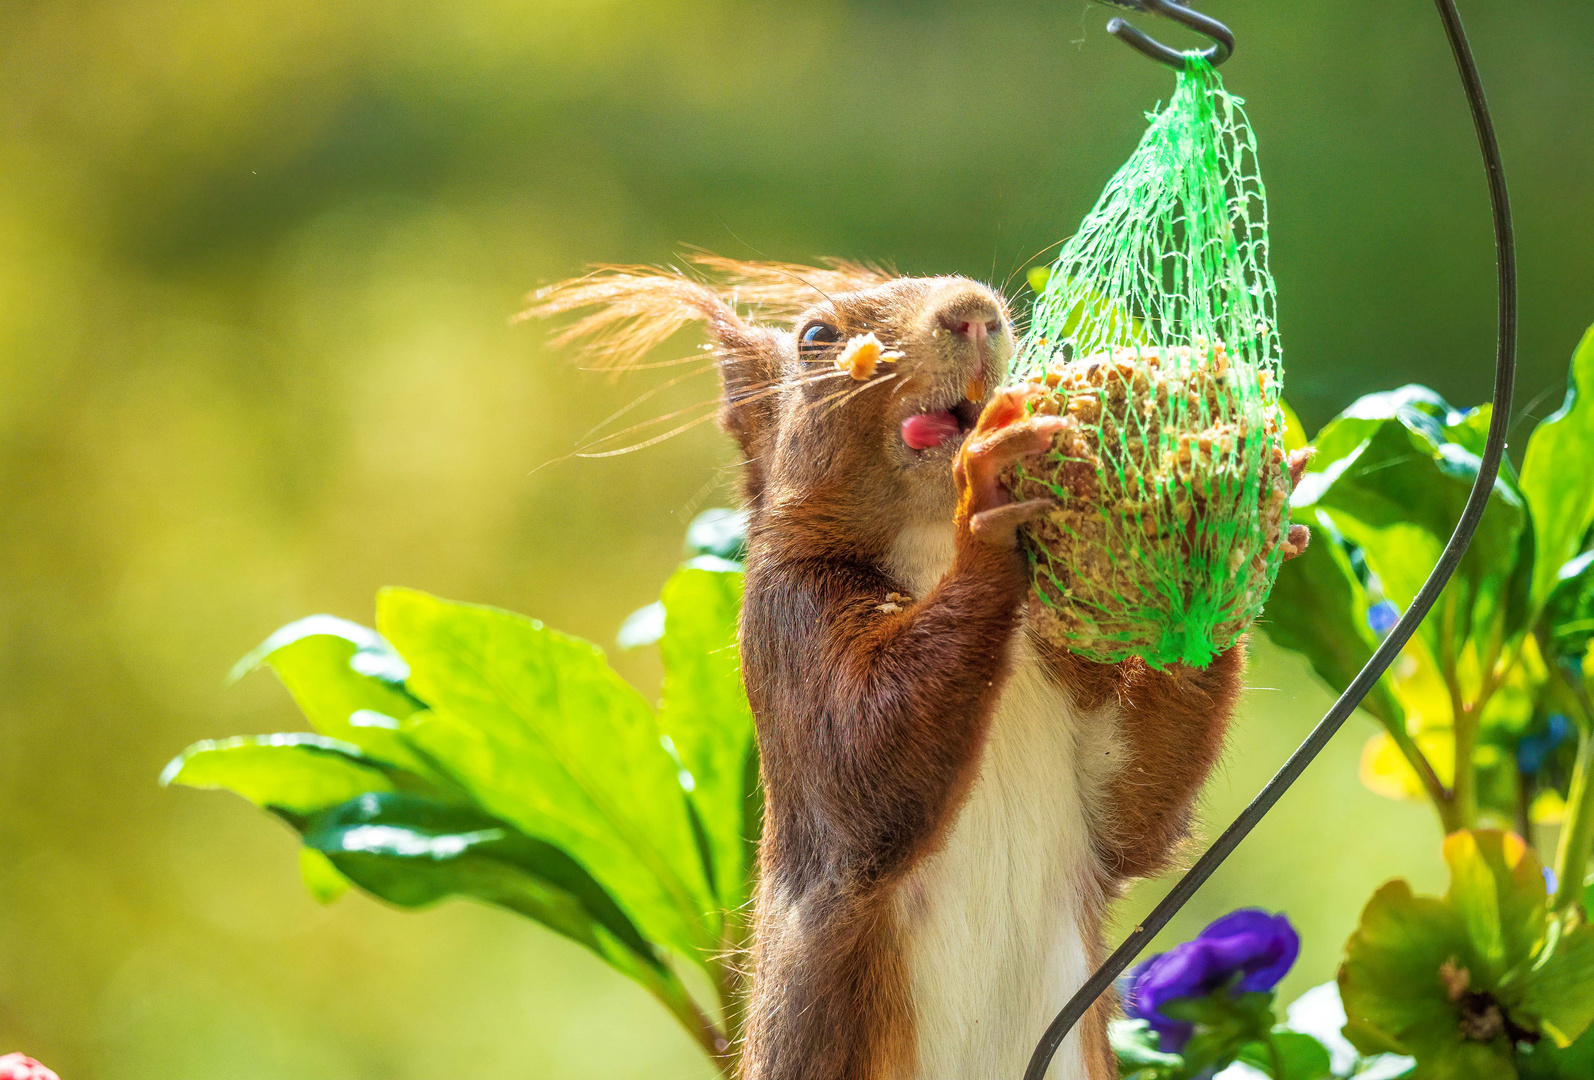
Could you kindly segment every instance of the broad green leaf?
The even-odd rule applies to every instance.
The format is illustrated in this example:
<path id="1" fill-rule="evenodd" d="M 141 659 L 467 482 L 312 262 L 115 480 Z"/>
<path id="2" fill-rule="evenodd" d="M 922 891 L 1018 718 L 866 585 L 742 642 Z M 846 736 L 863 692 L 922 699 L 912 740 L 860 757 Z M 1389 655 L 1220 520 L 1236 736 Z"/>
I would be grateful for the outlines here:
<path id="1" fill-rule="evenodd" d="M 1521 993 L 1516 999 L 1516 1007 L 1523 1014 L 1537 1019 L 1545 1034 L 1559 1047 L 1566 1047 L 1582 1036 L 1594 1021 L 1594 926 L 1581 923 L 1563 930 L 1545 951 L 1545 955 L 1521 983 Z"/>
<path id="2" fill-rule="evenodd" d="M 1471 973 L 1479 985 L 1498 983 L 1510 968 L 1529 963 L 1542 943 L 1546 928 L 1546 885 L 1540 863 L 1523 841 L 1516 835 L 1493 830 L 1475 830 L 1455 832 L 1444 840 L 1443 851 L 1452 879 L 1446 899 L 1464 922 L 1472 947 Z"/>
<path id="3" fill-rule="evenodd" d="M 665 586 L 661 596 L 667 613 L 661 647 L 666 673 L 658 724 L 685 768 L 684 782 L 708 840 L 708 854 L 717 898 L 726 911 L 738 911 L 750 896 L 750 843 L 756 843 L 759 827 L 754 793 L 745 789 L 748 756 L 756 752 L 753 721 L 741 680 L 737 630 L 742 594 L 741 572 L 688 568 L 678 571 Z"/>
<path id="4" fill-rule="evenodd" d="M 663 964 L 609 895 L 569 855 L 551 844 L 527 837 L 512 825 L 473 808 L 404 793 L 366 794 L 312 816 L 304 830 L 304 844 L 346 868 L 351 878 L 372 893 L 400 906 L 419 907 L 456 895 L 482 899 L 531 915 L 585 944 L 593 945 L 592 926 L 601 927 L 653 967 Z"/>
<path id="5" fill-rule="evenodd" d="M 1339 534 L 1324 514 L 1309 508 L 1294 512 L 1294 520 L 1310 527 L 1313 536 L 1304 554 L 1282 565 L 1260 625 L 1275 644 L 1303 654 L 1321 679 L 1336 691 L 1343 691 L 1374 652 L 1379 640 L 1367 623 L 1368 598 L 1356 575 Z M 1380 680 L 1361 706 L 1389 727 L 1406 722 L 1404 712 L 1391 693 L 1388 677 Z"/>
<path id="6" fill-rule="evenodd" d="M 1158 1037 L 1145 1020 L 1123 1020 L 1114 1020 L 1109 1024 L 1108 1037 L 1118 1064 L 1118 1075 L 1125 1080 L 1160 1080 L 1179 1075 L 1184 1063 L 1181 1055 L 1164 1053 L 1157 1048 Z"/>
<path id="7" fill-rule="evenodd" d="M 1382 886 L 1365 906 L 1360 924 L 1348 942 L 1337 981 L 1347 1018 L 1344 1034 L 1362 1054 L 1392 1053 L 1421 1055 L 1436 1040 L 1455 1041 L 1458 1016 L 1440 981 L 1440 970 L 1448 961 L 1465 968 L 1471 963 L 1470 946 L 1463 922 L 1451 906 L 1439 899 L 1415 896 L 1406 882 L 1398 879 Z"/>
<path id="8" fill-rule="evenodd" d="M 167 766 L 160 777 L 163 785 L 175 783 L 197 788 L 230 790 L 265 809 L 303 817 L 368 792 L 392 791 L 395 785 L 379 763 L 363 757 L 356 746 L 320 735 L 291 733 L 204 741 L 193 744 Z"/>
<path id="9" fill-rule="evenodd" d="M 351 885 L 350 881 L 339 872 L 325 854 L 312 848 L 301 846 L 298 853 L 301 878 L 314 899 L 323 904 L 330 904 L 343 895 Z"/>
<path id="10" fill-rule="evenodd" d="M 1287 453 L 1304 448 L 1309 445 L 1310 439 L 1298 416 L 1287 401 L 1281 399 L 1279 403 L 1280 409 L 1285 421 L 1284 440 L 1284 448 Z"/>
<path id="11" fill-rule="evenodd" d="M 1237 1060 L 1277 1080 L 1324 1080 L 1333 1076 L 1329 1052 L 1318 1040 L 1308 1035 L 1280 1028 L 1274 1031 L 1267 1042 L 1252 1042 L 1245 1045 Z"/>
<path id="12" fill-rule="evenodd" d="M 1420 778 L 1389 733 L 1381 732 L 1370 737 L 1363 749 L 1359 765 L 1359 779 L 1368 790 L 1383 797 L 1396 800 L 1420 800 L 1428 795 Z M 1413 738 L 1414 743 L 1432 765 L 1441 783 L 1446 782 L 1452 768 L 1445 763 L 1453 760 L 1454 738 L 1448 730 L 1421 733 Z"/>
<path id="13" fill-rule="evenodd" d="M 1326 512 L 1348 540 L 1360 548 L 1389 600 L 1406 609 L 1431 570 L 1459 517 L 1480 466 L 1478 452 L 1488 408 L 1460 414 L 1427 388 L 1410 387 L 1361 399 L 1318 434 L 1318 453 L 1291 502 L 1298 508 L 1315 506 Z M 1512 605 L 1515 570 L 1528 517 L 1510 468 L 1502 468 L 1476 535 L 1454 578 L 1421 631 L 1436 654 L 1446 629 L 1459 642 L 1471 634 L 1474 624 L 1487 633 L 1510 635 L 1522 627 L 1507 623 L 1508 610 L 1521 619 L 1520 605 Z"/>
<path id="14" fill-rule="evenodd" d="M 1549 921 L 1542 868 L 1531 849 L 1513 834 L 1479 829 L 1454 833 L 1445 840 L 1444 854 L 1451 871 L 1451 886 L 1444 900 L 1414 897 L 1403 880 L 1382 887 L 1364 911 L 1361 924 L 1348 943 L 1339 981 L 1347 1015 L 1346 1035 L 1363 1053 L 1388 1052 L 1414 1055 L 1418 1080 L 1476 1080 L 1515 1076 L 1513 1030 L 1521 1029 L 1564 1047 L 1594 1020 L 1594 930 L 1578 922 L 1562 925 Z"/>
<path id="15" fill-rule="evenodd" d="M 1453 726 L 1453 709 L 1449 689 L 1439 665 L 1424 639 L 1417 637 L 1409 641 L 1396 665 L 1399 671 L 1390 676 L 1395 696 L 1405 713 L 1408 731 L 1419 733 L 1435 731 L 1449 732 Z"/>
<path id="16" fill-rule="evenodd" d="M 1519 1070 L 1523 1080 L 1587 1080 L 1594 1075 L 1594 1026 L 1592 1026 L 1568 1048 L 1558 1047 L 1551 1039 L 1543 1039 L 1519 1055 Z"/>
<path id="17" fill-rule="evenodd" d="M 525 915 L 580 944 L 675 1005 L 689 1004 L 681 984 L 611 897 L 573 858 L 552 844 L 530 838 L 507 823 L 471 808 L 400 793 L 364 795 L 315 815 L 305 826 L 303 843 L 368 892 L 402 907 L 426 906 L 451 896 L 474 898 Z"/>
<path id="18" fill-rule="evenodd" d="M 406 724 L 405 737 L 463 786 L 489 814 L 507 820 L 529 836 L 557 845 L 584 866 L 647 937 L 697 959 L 719 946 L 717 905 L 707 884 L 673 761 L 663 748 L 654 714 L 642 697 L 608 666 L 600 648 L 548 629 L 533 620 L 497 609 L 447 602 L 419 592 L 389 588 L 378 595 L 378 626 L 411 665 L 410 689 L 432 707 Z"/>
<path id="19" fill-rule="evenodd" d="M 1594 552 L 1588 552 L 1568 562 L 1560 568 L 1545 599 L 1539 622 L 1559 658 L 1581 658 L 1594 640 Z"/>
<path id="20" fill-rule="evenodd" d="M 1543 602 L 1555 585 L 1558 569 L 1578 553 L 1584 536 L 1594 522 L 1594 327 L 1589 328 L 1573 356 L 1568 377 L 1569 388 L 1562 408 L 1539 424 L 1527 442 L 1520 483 L 1533 519 L 1538 558 L 1532 577 L 1532 599 L 1535 606 Z"/>
<path id="21" fill-rule="evenodd" d="M 235 665 L 230 677 L 235 680 L 263 665 L 271 668 L 318 732 L 357 745 L 369 755 L 425 776 L 430 771 L 397 734 L 402 721 L 422 706 L 403 688 L 409 665 L 373 630 L 332 616 L 316 614 L 283 627 Z"/>

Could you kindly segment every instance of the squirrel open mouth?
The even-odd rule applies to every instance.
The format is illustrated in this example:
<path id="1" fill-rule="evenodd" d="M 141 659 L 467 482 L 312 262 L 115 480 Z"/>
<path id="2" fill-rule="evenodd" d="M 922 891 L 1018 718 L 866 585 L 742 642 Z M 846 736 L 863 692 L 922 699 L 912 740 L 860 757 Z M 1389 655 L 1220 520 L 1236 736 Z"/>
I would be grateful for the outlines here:
<path id="1" fill-rule="evenodd" d="M 957 442 L 974 427 L 980 414 L 981 405 L 963 398 L 950 407 L 909 416 L 901 423 L 901 437 L 910 448 L 919 451 L 931 450 L 950 442 Z"/>

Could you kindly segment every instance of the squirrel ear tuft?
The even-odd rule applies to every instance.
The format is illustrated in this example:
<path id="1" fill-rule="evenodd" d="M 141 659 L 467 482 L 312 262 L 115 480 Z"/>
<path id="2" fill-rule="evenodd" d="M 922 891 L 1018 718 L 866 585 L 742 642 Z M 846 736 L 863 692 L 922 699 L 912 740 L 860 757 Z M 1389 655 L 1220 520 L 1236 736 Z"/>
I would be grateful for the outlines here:
<path id="1" fill-rule="evenodd" d="M 690 259 L 710 280 L 700 280 L 679 270 L 640 266 L 599 266 L 587 275 L 538 291 L 516 321 L 557 316 L 590 309 L 554 335 L 555 344 L 583 343 L 584 354 L 593 367 L 618 372 L 639 368 L 646 354 L 692 322 L 704 322 L 712 335 L 724 392 L 719 418 L 722 427 L 737 437 L 751 458 L 757 455 L 756 436 L 773 422 L 774 403 L 768 391 L 778 380 L 784 344 L 782 331 L 741 318 L 738 305 L 777 322 L 793 320 L 812 304 L 831 295 L 879 286 L 895 276 L 878 267 L 832 259 L 820 267 L 771 262 L 746 262 L 696 252 Z"/>
<path id="2" fill-rule="evenodd" d="M 564 345 L 584 340 L 583 353 L 598 369 L 625 370 L 636 367 L 647 353 L 692 322 L 705 322 L 721 343 L 738 340 L 750 330 L 715 290 L 676 271 L 648 267 L 604 266 L 583 277 L 563 282 L 531 294 L 531 304 L 515 321 L 557 316 L 587 308 L 594 309 L 553 335 L 555 344 Z"/>
<path id="3" fill-rule="evenodd" d="M 739 439 L 750 455 L 753 451 L 750 441 L 771 413 L 767 394 L 760 392 L 778 379 L 781 336 L 771 328 L 746 323 L 718 289 L 675 270 L 630 266 L 603 266 L 581 277 L 533 293 L 531 304 L 515 321 L 551 317 L 587 309 L 592 309 L 553 335 L 558 345 L 582 341 L 584 355 L 594 367 L 618 373 L 640 367 L 646 354 L 692 322 L 704 322 L 714 340 L 713 353 L 718 365 L 724 393 L 719 418 L 721 426 Z"/>

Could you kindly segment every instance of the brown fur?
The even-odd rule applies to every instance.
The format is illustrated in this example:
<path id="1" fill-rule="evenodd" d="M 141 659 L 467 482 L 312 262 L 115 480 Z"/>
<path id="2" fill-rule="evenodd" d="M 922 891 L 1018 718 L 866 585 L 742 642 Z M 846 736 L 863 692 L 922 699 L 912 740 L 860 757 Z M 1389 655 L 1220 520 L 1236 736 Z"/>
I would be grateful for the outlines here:
<path id="1" fill-rule="evenodd" d="M 709 324 L 725 389 L 719 417 L 745 454 L 744 494 L 752 516 L 741 636 L 744 680 L 758 725 L 766 796 L 754 957 L 742 1069 L 747 1080 L 895 1080 L 914 1074 L 914 1015 L 891 898 L 905 875 L 939 845 L 977 772 L 986 731 L 1003 689 L 1029 583 L 1013 532 L 1038 507 L 1014 506 L 995 478 L 1006 464 L 1049 443 L 1049 435 L 1021 417 L 1012 391 L 996 395 L 958 453 L 908 451 L 898 431 L 905 416 L 958 403 L 969 386 L 1000 386 L 1011 332 L 1001 299 L 963 278 L 898 279 L 846 262 L 816 268 L 697 257 L 704 276 L 616 267 L 540 294 L 534 315 L 596 307 L 562 336 L 592 336 L 608 364 L 625 366 L 693 319 Z M 1101 666 L 1056 649 L 1046 654 L 1052 676 L 1083 707 L 1116 704 L 1126 755 L 1090 819 L 1106 898 L 1131 878 L 1165 869 L 1189 826 L 1194 798 L 1217 758 L 1240 688 L 1244 649 L 1235 648 L 1208 669 L 1155 672 L 1137 662 Z M 928 594 L 902 605 L 881 605 L 889 593 L 907 590 L 883 568 L 892 544 L 908 524 L 951 517 L 957 524 L 953 566 Z M 803 356 L 797 338 L 815 320 L 835 327 L 840 340 L 870 330 L 905 358 L 862 385 L 828 367 L 832 352 Z M 1115 1075 L 1105 1027 L 1116 1004 L 1103 1000 L 1081 1025 L 1092 1080 Z M 998 328 L 991 345 L 946 330 L 977 320 Z M 779 328 L 743 318 L 738 303 L 792 322 Z M 1087 916 L 1100 961 L 1099 904 Z"/>

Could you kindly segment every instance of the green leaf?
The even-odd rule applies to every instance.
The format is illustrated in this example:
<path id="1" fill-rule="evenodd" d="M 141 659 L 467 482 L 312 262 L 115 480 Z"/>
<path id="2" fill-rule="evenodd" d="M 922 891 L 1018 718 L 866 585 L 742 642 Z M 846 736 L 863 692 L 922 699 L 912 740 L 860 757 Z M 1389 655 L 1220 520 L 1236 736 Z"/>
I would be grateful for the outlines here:
<path id="1" fill-rule="evenodd" d="M 1594 929 L 1575 921 L 1563 925 L 1550 919 L 1541 864 L 1523 841 L 1510 833 L 1477 829 L 1448 836 L 1443 851 L 1451 872 L 1451 886 L 1443 900 L 1415 897 L 1403 880 L 1384 885 L 1365 909 L 1360 926 L 1349 941 L 1338 980 L 1348 1019 L 1344 1033 L 1361 1052 L 1410 1054 L 1418 1060 L 1413 1077 L 1467 1080 L 1513 1076 L 1514 1031 L 1521 1031 L 1565 1047 L 1594 1021 Z"/>
<path id="2" fill-rule="evenodd" d="M 175 783 L 197 788 L 230 790 L 260 807 L 292 816 L 306 816 L 369 791 L 386 792 L 395 787 L 386 770 L 377 762 L 364 757 L 356 746 L 320 735 L 292 733 L 196 742 L 165 767 L 160 780 L 164 786 Z"/>
<path id="3" fill-rule="evenodd" d="M 1318 454 L 1291 501 L 1299 509 L 1314 506 L 1326 511 L 1345 537 L 1363 551 L 1369 568 L 1377 574 L 1386 597 L 1404 610 L 1426 579 L 1458 519 L 1479 469 L 1482 433 L 1488 418 L 1488 407 L 1460 414 L 1427 388 L 1409 386 L 1393 392 L 1365 396 L 1318 434 Z M 1475 537 L 1445 593 L 1421 631 L 1436 656 L 1441 655 L 1440 642 L 1447 630 L 1460 643 L 1477 627 L 1480 634 L 1507 637 L 1522 629 L 1523 607 L 1512 603 L 1515 570 L 1528 520 L 1524 503 L 1510 468 L 1503 466 Z"/>
<path id="4" fill-rule="evenodd" d="M 1555 584 L 1558 569 L 1579 551 L 1584 536 L 1594 522 L 1594 327 L 1589 328 L 1573 356 L 1568 377 L 1569 388 L 1562 408 L 1539 424 L 1527 442 L 1520 482 L 1532 516 L 1539 558 L 1532 576 L 1532 598 L 1535 606 L 1544 601 Z"/>
<path id="5" fill-rule="evenodd" d="M 1275 644 L 1303 654 L 1321 679 L 1338 692 L 1347 687 L 1375 650 L 1379 640 L 1367 623 L 1368 598 L 1356 575 L 1341 538 L 1326 515 L 1310 508 L 1293 512 L 1293 520 L 1308 525 L 1313 537 L 1304 554 L 1282 565 L 1263 618 L 1258 622 Z M 1406 716 L 1391 691 L 1387 677 L 1379 681 L 1361 706 L 1388 726 L 1404 725 Z"/>
<path id="6" fill-rule="evenodd" d="M 1274 994 L 1270 992 L 1234 993 L 1231 986 L 1224 986 L 1201 998 L 1183 998 L 1164 1003 L 1160 1010 L 1167 1016 L 1192 1022 L 1197 1026 L 1195 1032 L 1182 1049 L 1183 1067 L 1181 1076 L 1203 1076 L 1227 1066 L 1237 1059 L 1246 1044 L 1266 1037 L 1275 1025 Z"/>
<path id="7" fill-rule="evenodd" d="M 612 899 L 570 855 L 472 807 L 444 803 L 408 793 L 368 793 L 312 816 L 303 831 L 306 846 L 329 857 L 363 888 L 392 903 L 407 907 L 427 906 L 449 896 L 471 896 L 529 915 L 588 945 L 593 945 L 592 926 L 597 925 L 656 968 L 663 964 Z"/>
<path id="8" fill-rule="evenodd" d="M 1594 1021 L 1594 926 L 1581 923 L 1563 930 L 1547 947 L 1544 955 L 1525 979 L 1513 1011 L 1537 1019 L 1543 1031 L 1556 1046 L 1565 1047 L 1587 1032 Z"/>
<path id="9" fill-rule="evenodd" d="M 661 995 L 673 1008 L 690 1004 L 682 985 L 608 893 L 570 856 L 553 845 L 524 835 L 512 825 L 471 808 L 405 793 L 369 794 L 317 814 L 305 825 L 304 845 L 330 860 L 340 872 L 372 894 L 403 907 L 421 907 L 451 896 L 472 898 L 522 914 L 583 945 L 611 965 Z"/>
<path id="10" fill-rule="evenodd" d="M 1540 622 L 1555 653 L 1560 657 L 1581 659 L 1594 639 L 1594 552 L 1587 552 L 1561 566 L 1544 603 Z"/>
<path id="11" fill-rule="evenodd" d="M 742 596 L 742 573 L 690 568 L 679 570 L 665 586 L 661 596 L 667 613 L 661 647 L 666 673 L 658 723 L 687 772 L 683 780 L 708 840 L 708 858 L 718 900 L 726 911 L 738 911 L 751 895 L 750 853 L 760 831 L 755 792 L 745 789 L 748 756 L 756 753 L 753 720 L 741 679 L 737 629 Z"/>
<path id="12" fill-rule="evenodd" d="M 301 845 L 298 852 L 301 878 L 314 899 L 323 904 L 330 904 L 339 898 L 347 891 L 351 884 L 322 852 Z"/>
<path id="13" fill-rule="evenodd" d="M 1118 1063 L 1118 1075 L 1125 1080 L 1132 1077 L 1136 1080 L 1160 1080 L 1178 1075 L 1184 1065 L 1181 1055 L 1164 1053 L 1157 1049 L 1158 1037 L 1145 1020 L 1124 1020 L 1113 1020 L 1108 1027 L 1109 1040 Z"/>
<path id="14" fill-rule="evenodd" d="M 1530 962 L 1544 941 L 1547 924 L 1546 885 L 1541 866 L 1520 837 L 1495 830 L 1456 831 L 1444 840 L 1443 853 L 1452 877 L 1446 900 L 1462 919 L 1470 941 L 1472 962 L 1468 965 L 1476 985 L 1498 984 L 1510 969 Z"/>
<path id="15" fill-rule="evenodd" d="M 1471 959 L 1465 926 L 1458 914 L 1443 900 L 1415 896 L 1406 882 L 1398 879 L 1382 886 L 1365 906 L 1359 926 L 1348 941 L 1337 981 L 1347 1017 L 1344 1034 L 1362 1054 L 1420 1054 L 1436 1042 L 1456 1040 L 1458 1016 L 1438 976 L 1447 961 L 1467 966 Z"/>
<path id="16" fill-rule="evenodd" d="M 1266 1042 L 1249 1042 L 1242 1048 L 1237 1060 L 1277 1080 L 1323 1080 L 1332 1076 L 1330 1056 L 1324 1046 L 1311 1036 L 1283 1029 L 1276 1029 Z"/>
<path id="17" fill-rule="evenodd" d="M 406 723 L 405 737 L 461 784 L 488 813 L 510 822 L 526 834 L 559 846 L 581 863 L 626 912 L 647 939 L 667 945 L 700 962 L 718 946 L 718 909 L 706 882 L 674 764 L 663 748 L 654 715 L 642 697 L 610 668 L 597 646 L 550 630 L 533 620 L 497 609 L 452 603 L 418 592 L 386 588 L 378 598 L 378 627 L 412 666 L 409 687 L 433 708 Z"/>
<path id="18" fill-rule="evenodd" d="M 424 776 L 430 771 L 397 734 L 402 721 L 423 706 L 404 689 L 409 667 L 389 643 L 371 629 L 331 616 L 317 614 L 284 626 L 236 664 L 229 678 L 235 680 L 262 666 L 270 666 L 313 726 L 321 733 L 354 744 L 370 755 Z"/>
<path id="19" fill-rule="evenodd" d="M 1522 1080 L 1587 1080 L 1594 1075 L 1594 1026 L 1592 1026 L 1569 1047 L 1558 1047 L 1552 1040 L 1543 1039 L 1520 1054 L 1518 1064 Z"/>
<path id="20" fill-rule="evenodd" d="M 1281 399 L 1279 406 L 1285 421 L 1285 425 L 1283 445 L 1286 452 L 1291 452 L 1304 448 L 1309 445 L 1309 437 L 1297 414 L 1287 402 Z"/>

